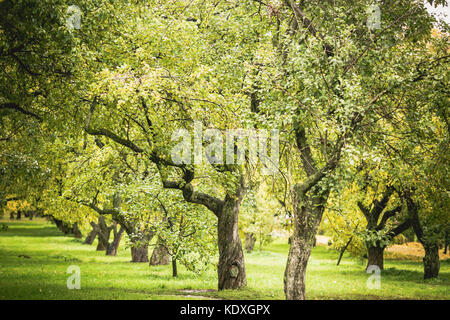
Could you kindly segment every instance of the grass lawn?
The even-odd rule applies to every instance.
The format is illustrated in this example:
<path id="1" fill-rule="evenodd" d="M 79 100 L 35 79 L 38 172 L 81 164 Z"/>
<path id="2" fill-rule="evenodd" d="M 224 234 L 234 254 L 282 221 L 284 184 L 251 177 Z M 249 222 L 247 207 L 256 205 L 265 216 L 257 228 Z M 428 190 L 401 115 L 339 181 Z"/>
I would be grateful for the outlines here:
<path id="1" fill-rule="evenodd" d="M 130 253 L 123 242 L 116 257 L 107 257 L 104 253 L 95 251 L 96 245 L 82 245 L 82 240 L 63 235 L 55 226 L 43 219 L 15 221 L 4 219 L 0 222 L 9 226 L 8 231 L 0 231 L 0 299 L 204 299 L 208 298 L 231 299 L 284 299 L 283 288 L 283 275 L 288 249 L 287 243 L 275 242 L 267 246 L 264 251 L 256 251 L 245 256 L 248 285 L 246 289 L 217 291 L 217 276 L 213 268 L 201 275 L 197 275 L 179 266 L 179 278 L 171 278 L 171 266 L 150 266 L 146 263 L 130 263 Z M 366 284 L 369 276 L 364 270 L 365 265 L 360 261 L 345 256 L 339 267 L 336 266 L 337 253 L 324 247 L 315 247 L 308 266 L 307 281 L 307 299 L 450 299 L 450 260 L 442 261 L 439 279 L 423 281 L 423 264 L 413 261 L 385 260 L 385 269 L 381 274 L 381 289 L 368 289 Z M 81 271 L 81 290 L 67 290 L 66 282 L 69 275 L 65 272 L 70 265 L 78 265 Z"/>

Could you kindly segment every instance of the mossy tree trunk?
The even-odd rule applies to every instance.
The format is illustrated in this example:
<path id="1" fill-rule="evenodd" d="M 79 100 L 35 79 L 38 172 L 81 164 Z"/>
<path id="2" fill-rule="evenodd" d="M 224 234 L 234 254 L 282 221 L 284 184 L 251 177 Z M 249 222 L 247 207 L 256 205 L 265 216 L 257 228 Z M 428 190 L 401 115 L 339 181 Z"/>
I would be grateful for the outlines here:
<path id="1" fill-rule="evenodd" d="M 306 298 L 305 293 L 305 282 L 307 265 L 312 250 L 314 246 L 316 233 L 321 220 L 328 195 L 327 191 L 320 193 L 313 190 L 307 195 L 304 189 L 297 185 L 294 189 L 293 205 L 294 219 L 294 232 L 292 236 L 284 278 L 284 287 L 285 295 L 287 300 L 303 300 Z"/>
<path id="2" fill-rule="evenodd" d="M 169 252 L 165 246 L 164 246 L 163 242 L 159 237 L 156 245 L 152 253 L 152 254 L 149 265 L 168 265 L 171 261 L 171 257 Z"/>
<path id="3" fill-rule="evenodd" d="M 240 206 L 243 196 L 243 190 L 239 190 L 237 199 L 228 195 L 227 195 L 221 208 L 218 214 L 218 245 L 219 251 L 218 274 L 218 290 L 229 289 L 237 289 L 246 286 L 247 282 L 244 258 L 241 241 L 239 236 L 238 227 L 238 218 Z"/>
<path id="4" fill-rule="evenodd" d="M 131 247 L 131 251 L 132 261 L 130 262 L 136 263 L 145 262 L 149 262 L 148 255 L 148 246 L 147 244 L 144 244 L 140 245 L 135 245 Z"/>

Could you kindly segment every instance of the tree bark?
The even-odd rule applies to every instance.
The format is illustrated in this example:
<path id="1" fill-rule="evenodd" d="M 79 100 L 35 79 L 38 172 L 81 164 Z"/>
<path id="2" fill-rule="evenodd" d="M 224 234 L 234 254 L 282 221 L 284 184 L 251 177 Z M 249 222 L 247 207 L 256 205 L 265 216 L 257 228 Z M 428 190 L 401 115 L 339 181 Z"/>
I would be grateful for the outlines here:
<path id="1" fill-rule="evenodd" d="M 245 233 L 245 249 L 247 253 L 248 253 L 252 252 L 256 241 L 256 239 L 253 233 Z"/>
<path id="2" fill-rule="evenodd" d="M 178 276 L 177 267 L 177 262 L 176 258 L 172 258 L 172 273 L 173 277 L 177 277 Z"/>
<path id="3" fill-rule="evenodd" d="M 138 233 L 138 230 L 136 230 L 136 226 L 130 224 L 126 225 L 127 224 L 121 224 L 125 229 L 130 239 L 131 243 L 131 262 L 149 262 L 148 255 L 148 243 L 150 243 L 155 233 L 150 231 L 145 233 L 141 239 L 140 239 L 132 235 Z"/>
<path id="4" fill-rule="evenodd" d="M 90 232 L 83 243 L 85 244 L 92 245 L 95 240 L 95 239 L 97 236 L 97 227 L 95 223 L 93 222 L 91 222 L 91 226 L 93 227 L 92 231 Z"/>
<path id="5" fill-rule="evenodd" d="M 370 267 L 369 266 L 373 265 L 378 266 L 382 271 L 384 267 L 384 259 L 383 255 L 384 253 L 385 247 L 377 246 L 375 246 L 367 244 L 368 256 L 368 261 L 366 269 Z"/>
<path id="6" fill-rule="evenodd" d="M 146 244 L 144 245 L 139 246 L 141 247 L 132 246 L 131 249 L 132 262 L 138 263 L 141 262 L 149 262 L 148 255 L 148 245 Z"/>
<path id="7" fill-rule="evenodd" d="M 117 217 L 115 218 L 113 214 L 113 221 L 112 225 L 108 228 L 108 234 L 112 229 L 113 233 L 113 240 L 110 244 L 108 240 L 108 243 L 106 251 L 106 255 L 115 256 L 117 255 L 118 248 L 123 235 L 123 232 L 126 231 L 125 224 L 124 225 L 120 224 L 120 228 L 118 231 L 117 228 L 118 224 Z M 120 212 L 121 202 L 121 198 L 120 196 L 117 192 L 113 197 L 113 205 L 114 209 L 118 212 Z"/>
<path id="8" fill-rule="evenodd" d="M 78 227 L 78 223 L 76 221 L 73 225 L 72 230 L 73 228 L 73 233 L 75 238 L 82 238 L 82 234 Z"/>
<path id="9" fill-rule="evenodd" d="M 238 231 L 238 218 L 240 206 L 244 194 L 244 190 L 240 188 L 236 198 L 232 197 L 229 195 L 226 196 L 222 207 L 218 215 L 218 245 L 219 251 L 218 274 L 218 290 L 229 289 L 238 289 L 247 285 L 244 257 L 241 242 Z"/>
<path id="10" fill-rule="evenodd" d="M 21 210 L 17 211 L 17 217 L 16 218 L 17 220 L 21 220 L 21 211 L 19 211 Z"/>
<path id="11" fill-rule="evenodd" d="M 440 266 L 439 257 L 439 247 L 437 242 L 432 242 L 427 239 L 425 235 L 419 218 L 418 207 L 417 203 L 412 199 L 411 191 L 406 190 L 403 195 L 406 200 L 408 210 L 408 214 L 412 224 L 415 233 L 418 239 L 421 243 L 425 251 L 425 255 L 423 259 L 424 269 L 424 279 L 437 278 L 439 273 Z"/>
<path id="12" fill-rule="evenodd" d="M 303 300 L 306 298 L 305 293 L 305 283 L 307 263 L 311 253 L 313 243 L 306 238 L 308 237 L 301 237 L 295 236 L 292 240 L 288 256 L 288 259 L 284 279 L 284 287 L 285 295 L 287 300 Z"/>
<path id="13" fill-rule="evenodd" d="M 98 243 L 96 249 L 96 251 L 105 251 L 108 245 L 108 243 L 101 240 L 102 239 L 99 235 L 98 239 Z"/>
<path id="14" fill-rule="evenodd" d="M 445 233 L 444 246 L 444 252 L 442 253 L 447 254 L 448 245 L 450 241 L 450 234 L 447 230 Z"/>
<path id="15" fill-rule="evenodd" d="M 98 244 L 96 250 L 99 251 L 103 251 L 107 249 L 108 248 L 111 229 L 107 226 L 105 217 L 100 215 L 98 221 Z"/>
<path id="16" fill-rule="evenodd" d="M 63 230 L 62 221 L 58 219 L 54 218 L 52 218 L 53 221 L 59 230 L 63 232 Z"/>
<path id="17" fill-rule="evenodd" d="M 311 190 L 311 195 L 306 195 L 297 185 L 294 189 L 293 205 L 294 221 L 294 231 L 291 242 L 284 278 L 284 289 L 287 300 L 305 300 L 305 282 L 307 265 L 315 240 L 316 233 L 321 220 L 328 195 L 328 191 L 321 195 Z"/>
<path id="18" fill-rule="evenodd" d="M 74 231 L 65 224 L 62 220 L 57 219 L 53 217 L 52 218 L 53 222 L 55 223 L 58 229 L 66 235 L 71 232 Z"/>
<path id="19" fill-rule="evenodd" d="M 106 251 L 106 255 L 115 256 L 117 255 L 118 248 L 123 235 L 123 232 L 126 230 L 122 227 L 121 226 L 118 232 L 117 230 L 117 226 L 115 226 L 113 232 L 114 230 L 114 235 L 113 240 L 112 242 L 108 244 L 108 247 Z"/>
<path id="20" fill-rule="evenodd" d="M 170 263 L 171 259 L 169 252 L 166 247 L 162 244 L 162 240 L 158 239 L 157 243 L 152 253 L 152 254 L 149 265 L 167 265 Z"/>
<path id="21" fill-rule="evenodd" d="M 426 244 L 424 245 L 425 255 L 423 259 L 424 267 L 424 279 L 437 278 L 439 273 L 440 268 L 439 253 L 439 248 L 437 244 Z"/>
<path id="22" fill-rule="evenodd" d="M 12 210 L 10 213 L 10 220 L 14 220 L 15 219 L 14 214 L 14 213 Z"/>

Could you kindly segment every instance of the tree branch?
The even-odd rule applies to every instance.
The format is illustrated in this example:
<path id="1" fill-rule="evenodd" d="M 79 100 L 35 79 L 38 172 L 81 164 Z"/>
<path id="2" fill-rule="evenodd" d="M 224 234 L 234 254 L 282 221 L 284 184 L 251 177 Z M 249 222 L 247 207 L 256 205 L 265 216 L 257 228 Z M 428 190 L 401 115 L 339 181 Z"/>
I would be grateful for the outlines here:
<path id="1" fill-rule="evenodd" d="M 402 223 L 388 232 L 388 235 L 393 238 L 398 235 L 402 233 L 408 229 L 412 226 L 412 222 L 411 219 L 408 219 Z"/>
<path id="2" fill-rule="evenodd" d="M 37 114 L 33 112 L 26 110 L 18 105 L 14 103 L 2 103 L 4 104 L 0 104 L 0 109 L 10 109 L 18 111 L 26 115 L 32 116 L 33 117 L 40 121 L 42 121 L 42 118 Z"/>
<path id="3" fill-rule="evenodd" d="M 379 201 L 375 199 L 373 202 L 374 207 L 373 208 L 371 214 L 375 224 L 377 222 L 381 213 L 386 207 L 388 202 L 394 191 L 394 189 L 393 188 L 388 186 L 384 192 L 381 201 Z"/>
<path id="4" fill-rule="evenodd" d="M 386 224 L 386 223 L 390 218 L 395 216 L 395 215 L 401 211 L 402 207 L 403 206 L 397 206 L 397 207 L 384 213 L 382 218 L 380 222 L 376 228 L 376 230 L 380 230 L 384 228 Z"/>
<path id="5" fill-rule="evenodd" d="M 360 201 L 358 201 L 357 204 L 359 208 L 366 218 L 368 222 L 369 220 L 370 222 L 370 212 L 368 208 L 364 206 L 364 204 Z"/>
<path id="6" fill-rule="evenodd" d="M 204 193 L 194 191 L 194 189 L 191 183 L 188 183 L 163 180 L 163 184 L 164 188 L 174 189 L 181 190 L 184 198 L 188 202 L 198 204 L 200 204 L 206 207 L 211 211 L 218 217 L 220 213 L 220 209 L 223 205 L 223 201 L 217 198 Z"/>
<path id="7" fill-rule="evenodd" d="M 321 33 L 317 31 L 315 27 L 313 26 L 312 21 L 307 18 L 306 16 L 297 5 L 294 0 L 285 0 L 285 2 L 293 11 L 298 24 L 300 24 L 304 25 L 309 32 L 311 34 L 318 39 L 321 40 L 327 56 L 330 57 L 334 55 L 334 50 L 331 45 L 325 42 L 324 37 Z"/>

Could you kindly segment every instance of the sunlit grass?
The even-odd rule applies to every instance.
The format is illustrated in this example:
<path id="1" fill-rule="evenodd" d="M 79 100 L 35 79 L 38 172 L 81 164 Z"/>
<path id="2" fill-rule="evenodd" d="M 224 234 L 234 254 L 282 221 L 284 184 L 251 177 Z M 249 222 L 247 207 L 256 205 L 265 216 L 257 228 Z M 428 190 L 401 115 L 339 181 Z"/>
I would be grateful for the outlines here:
<path id="1" fill-rule="evenodd" d="M 256 251 L 246 255 L 247 279 L 248 283 L 247 289 L 217 291 L 217 276 L 213 268 L 200 275 L 194 274 L 179 265 L 179 277 L 173 279 L 170 266 L 149 266 L 145 263 L 130 263 L 130 254 L 123 241 L 116 257 L 109 257 L 95 250 L 96 245 L 83 245 L 81 240 L 62 235 L 56 227 L 45 220 L 39 219 L 32 221 L 11 221 L 3 218 L 0 223 L 6 223 L 9 227 L 7 231 L 0 232 L 0 299 L 195 299 L 197 295 L 202 298 L 241 299 L 283 299 L 283 274 L 289 245 L 283 241 L 273 243 L 265 247 L 263 251 Z M 387 260 L 381 279 L 381 289 L 368 289 L 366 284 L 369 276 L 364 270 L 365 265 L 361 261 L 345 256 L 339 267 L 336 266 L 337 253 L 324 247 L 317 247 L 313 251 L 309 264 L 307 278 L 307 298 L 312 299 L 450 299 L 450 265 L 448 261 L 442 262 L 440 276 L 438 280 L 423 281 L 423 264 L 413 261 L 401 261 Z M 69 275 L 65 272 L 70 265 L 78 265 L 81 270 L 81 290 L 67 290 L 66 282 Z"/>

